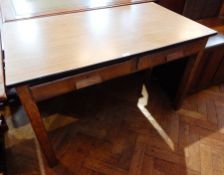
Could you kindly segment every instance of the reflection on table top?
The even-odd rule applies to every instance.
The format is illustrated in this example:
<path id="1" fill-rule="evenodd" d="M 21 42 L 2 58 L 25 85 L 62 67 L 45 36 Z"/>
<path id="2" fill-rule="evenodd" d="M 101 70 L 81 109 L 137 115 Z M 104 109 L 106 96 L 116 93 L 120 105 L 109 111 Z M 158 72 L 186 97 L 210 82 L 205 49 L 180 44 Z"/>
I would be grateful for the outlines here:
<path id="1" fill-rule="evenodd" d="M 101 8 L 117 6 L 132 4 L 139 3 L 155 1 L 156 0 L 2 0 L 1 3 L 1 8 L 3 15 L 3 17 L 4 21 L 8 21 L 26 18 L 28 18 L 40 16 L 46 16 L 67 13 L 82 11 Z"/>
<path id="2" fill-rule="evenodd" d="M 39 78 L 85 67 L 105 62 L 109 62 L 123 57 L 157 49 L 214 34 L 216 32 L 195 22 L 190 20 L 164 8 L 154 3 L 145 3 L 143 4 L 133 5 L 76 13 L 40 18 L 4 23 L 3 28 L 3 41 L 5 54 L 6 84 L 7 86 Z"/>

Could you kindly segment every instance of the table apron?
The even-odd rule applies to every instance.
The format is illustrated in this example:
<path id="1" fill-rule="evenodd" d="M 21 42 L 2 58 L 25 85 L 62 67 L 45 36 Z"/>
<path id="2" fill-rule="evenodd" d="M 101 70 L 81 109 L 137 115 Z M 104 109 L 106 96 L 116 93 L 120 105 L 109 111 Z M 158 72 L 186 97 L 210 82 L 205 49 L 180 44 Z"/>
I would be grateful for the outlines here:
<path id="1" fill-rule="evenodd" d="M 201 38 L 200 40 L 189 42 L 175 46 L 176 47 L 167 48 L 151 53 L 147 53 L 136 56 L 134 56 L 123 62 L 114 64 L 113 65 L 105 66 L 101 68 L 94 69 L 90 71 L 75 75 L 39 84 L 30 87 L 31 92 L 33 97 L 35 101 L 40 101 L 76 90 L 97 84 L 119 77 L 134 73 L 143 70 L 152 68 L 159 65 L 164 64 L 168 62 L 176 60 L 196 54 L 202 50 L 204 46 L 205 40 Z"/>

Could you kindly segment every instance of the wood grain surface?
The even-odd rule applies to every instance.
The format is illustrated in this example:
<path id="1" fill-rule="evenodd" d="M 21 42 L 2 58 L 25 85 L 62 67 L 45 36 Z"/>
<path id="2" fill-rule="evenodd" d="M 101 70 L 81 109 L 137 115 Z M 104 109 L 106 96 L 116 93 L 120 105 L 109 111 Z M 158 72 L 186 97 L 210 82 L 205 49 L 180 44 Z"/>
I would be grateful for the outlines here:
<path id="1" fill-rule="evenodd" d="M 131 4 L 133 4 L 149 2 L 156 1 L 154 0 L 38 0 L 34 1 L 26 0 L 21 1 L 19 0 L 2 0 L 0 3 L 4 21 L 10 21 L 28 18 L 32 18 L 44 16 L 58 15 L 60 14 L 71 13 L 90 10 L 120 6 Z"/>
<path id="2" fill-rule="evenodd" d="M 160 6 L 154 3 L 145 3 L 143 4 L 133 5 L 78 13 L 35 19 L 6 23 L 3 26 L 5 56 L 6 58 L 6 86 L 13 85 L 18 83 L 51 75 L 57 74 L 90 66 L 149 51 L 153 51 L 165 47 L 211 35 L 217 32 L 183 17 Z"/>

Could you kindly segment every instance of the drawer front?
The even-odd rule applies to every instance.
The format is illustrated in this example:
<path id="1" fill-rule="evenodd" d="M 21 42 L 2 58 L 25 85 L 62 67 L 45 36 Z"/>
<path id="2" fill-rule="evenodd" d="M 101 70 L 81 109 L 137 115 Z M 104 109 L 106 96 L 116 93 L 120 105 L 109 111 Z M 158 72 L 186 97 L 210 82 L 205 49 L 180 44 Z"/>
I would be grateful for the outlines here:
<path id="1" fill-rule="evenodd" d="M 88 73 L 82 76 L 78 77 L 76 77 L 78 78 L 70 81 L 71 86 L 74 86 L 75 89 L 79 89 L 87 87 L 92 85 L 97 84 L 102 82 L 102 78 L 99 73 L 100 72 L 91 72 L 93 73 Z"/>
<path id="2" fill-rule="evenodd" d="M 103 68 L 98 69 L 90 72 L 84 73 L 75 77 L 75 78 L 71 80 L 72 83 L 76 83 L 75 84 L 76 89 L 78 89 L 86 87 L 103 82 L 111 79 L 129 74 L 133 72 L 134 70 L 136 60 L 134 59 L 128 61 L 121 63 L 120 63 Z"/>
<path id="3" fill-rule="evenodd" d="M 132 58 L 134 59 L 125 62 L 110 66 L 111 67 L 100 69 L 100 71 L 99 71 L 101 76 L 103 80 L 103 81 L 110 80 L 110 79 L 122 76 L 127 75 L 131 73 L 135 72 L 136 64 L 137 64 L 137 60 L 136 58 Z"/>
<path id="4" fill-rule="evenodd" d="M 147 56 L 140 57 L 139 60 L 138 66 L 138 70 L 143 70 L 149 68 L 156 67 L 154 66 L 160 65 L 166 63 L 166 57 L 164 56 L 157 56 L 145 55 Z"/>
<path id="5" fill-rule="evenodd" d="M 129 74 L 135 71 L 137 59 L 133 59 L 120 63 L 109 66 L 108 66 L 84 73 L 77 75 L 57 80 L 46 83 L 45 83 L 31 87 L 32 94 L 35 100 L 38 101 L 44 100 L 58 95 L 61 95 L 74 90 L 83 88 L 103 82 L 111 79 Z"/>
<path id="6" fill-rule="evenodd" d="M 143 70 L 145 69 L 154 67 L 159 65 L 164 64 L 168 62 L 176 60 L 195 54 L 201 50 L 202 47 L 203 49 L 203 42 L 199 41 L 198 42 L 188 43 L 171 49 L 167 49 L 167 50 L 158 54 L 157 53 L 153 54 L 146 54 L 142 56 L 140 56 L 139 61 L 137 66 L 138 70 Z"/>

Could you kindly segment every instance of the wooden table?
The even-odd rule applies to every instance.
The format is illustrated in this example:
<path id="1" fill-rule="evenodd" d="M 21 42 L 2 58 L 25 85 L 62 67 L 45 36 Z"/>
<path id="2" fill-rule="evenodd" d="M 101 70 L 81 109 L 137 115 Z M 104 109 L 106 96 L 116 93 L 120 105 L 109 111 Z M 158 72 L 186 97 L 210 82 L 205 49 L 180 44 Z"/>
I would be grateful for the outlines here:
<path id="1" fill-rule="evenodd" d="M 154 3 L 140 4 L 97 10 L 78 13 L 47 17 L 3 23 L 2 27 L 3 57 L 5 64 L 5 79 L 2 73 L 2 80 L 7 88 L 15 87 L 38 139 L 43 152 L 50 166 L 56 165 L 57 161 L 56 157 L 50 142 L 39 111 L 36 102 L 52 97 L 99 83 L 118 77 L 130 74 L 188 56 L 188 61 L 184 75 L 178 89 L 175 101 L 176 109 L 180 106 L 188 90 L 209 36 L 216 34 L 216 32 L 199 24 L 170 11 Z M 4 97 L 4 84 L 1 84 L 1 93 Z"/>
<path id="2" fill-rule="evenodd" d="M 121 6 L 132 4 L 134 4 L 150 2 L 157 1 L 155 0 L 32 0 L 34 1 L 28 0 L 1 0 L 1 9 L 3 16 L 3 20 L 6 21 L 10 21 L 22 19 L 38 17 L 47 16 L 57 15 L 61 14 L 79 12 L 84 11 L 91 10 Z"/>

